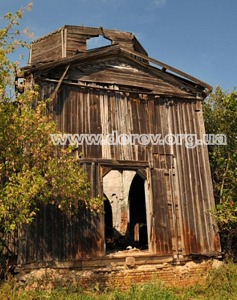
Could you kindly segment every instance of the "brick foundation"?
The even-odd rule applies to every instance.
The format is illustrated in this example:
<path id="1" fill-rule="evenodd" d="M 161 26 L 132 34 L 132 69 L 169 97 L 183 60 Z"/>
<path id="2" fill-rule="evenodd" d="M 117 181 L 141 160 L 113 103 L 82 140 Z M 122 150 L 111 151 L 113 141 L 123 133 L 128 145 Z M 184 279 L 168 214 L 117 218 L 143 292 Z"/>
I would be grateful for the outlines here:
<path id="1" fill-rule="evenodd" d="M 153 280 L 160 280 L 164 282 L 169 286 L 183 287 L 189 285 L 193 285 L 197 283 L 201 283 L 204 279 L 207 271 L 218 266 L 222 263 L 217 260 L 210 259 L 199 261 L 192 261 L 184 262 L 180 265 L 171 263 L 153 264 L 152 265 L 146 264 L 136 266 L 132 258 L 126 260 L 126 264 L 122 266 L 111 265 L 111 267 L 101 268 L 93 268 L 86 270 L 78 270 L 47 268 L 42 268 L 35 270 L 21 271 L 17 278 L 19 283 L 23 285 L 30 285 L 35 288 L 38 288 L 46 284 L 46 288 L 50 288 L 54 287 L 56 283 L 80 285 L 86 288 L 86 287 L 97 286 L 102 290 L 107 287 L 118 287 L 125 289 L 134 283 L 138 284 L 147 282 Z"/>

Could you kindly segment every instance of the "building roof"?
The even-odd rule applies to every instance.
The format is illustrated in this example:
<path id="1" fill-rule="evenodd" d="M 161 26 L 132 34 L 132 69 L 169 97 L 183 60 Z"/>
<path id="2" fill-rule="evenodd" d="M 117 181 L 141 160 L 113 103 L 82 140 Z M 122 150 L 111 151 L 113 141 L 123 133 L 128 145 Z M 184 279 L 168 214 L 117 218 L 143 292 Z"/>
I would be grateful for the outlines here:
<path id="1" fill-rule="evenodd" d="M 88 50 L 85 52 L 76 54 L 72 56 L 58 59 L 54 61 L 38 63 L 22 68 L 25 77 L 26 76 L 31 73 L 39 72 L 43 72 L 47 70 L 51 70 L 60 66 L 80 63 L 93 61 L 97 59 L 108 58 L 114 56 L 126 57 L 128 59 L 146 68 L 151 71 L 156 72 L 160 74 L 169 81 L 180 84 L 180 86 L 185 88 L 187 91 L 190 87 L 191 90 L 195 89 L 196 91 L 201 93 L 202 97 L 204 97 L 211 93 L 212 87 L 206 83 L 186 73 L 148 56 L 131 50 L 123 48 L 120 44 L 111 44 L 113 45 Z"/>

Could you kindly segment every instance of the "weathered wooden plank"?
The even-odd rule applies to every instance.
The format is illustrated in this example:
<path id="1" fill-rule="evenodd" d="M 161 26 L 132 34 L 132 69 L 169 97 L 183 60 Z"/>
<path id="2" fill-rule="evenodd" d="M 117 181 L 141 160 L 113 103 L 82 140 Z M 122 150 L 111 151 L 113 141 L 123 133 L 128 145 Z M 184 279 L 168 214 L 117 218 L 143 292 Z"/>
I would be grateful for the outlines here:
<path id="1" fill-rule="evenodd" d="M 152 183 L 153 205 L 155 226 L 156 240 L 156 254 L 172 253 L 172 235 L 170 229 L 168 214 L 169 214 L 168 210 L 167 197 L 165 189 L 165 176 L 163 171 L 158 169 L 152 169 L 151 172 L 152 179 Z"/>
<path id="2" fill-rule="evenodd" d="M 149 61 L 162 67 L 173 72 L 198 84 L 201 86 L 203 86 L 209 90 L 209 94 L 211 92 L 213 88 L 209 85 L 190 75 L 175 68 L 161 62 L 157 60 L 141 54 L 138 54 L 132 51 L 130 51 L 126 49 L 125 51 L 128 53 L 132 54 L 139 57 Z"/>
<path id="3" fill-rule="evenodd" d="M 190 227 L 190 221 L 188 213 L 187 203 L 188 199 L 187 190 L 185 183 L 185 179 L 186 171 L 184 165 L 186 160 L 185 159 L 186 157 L 184 151 L 182 144 L 181 146 L 177 147 L 177 169 L 179 176 L 180 201 L 180 208 L 182 212 L 182 224 L 184 247 L 184 253 L 189 255 L 190 251 L 190 239 L 189 235 Z M 178 134 L 182 134 L 185 133 L 183 128 L 182 117 L 182 103 L 184 102 L 179 102 L 178 104 L 177 102 L 176 119 L 176 126 Z"/>
<path id="4" fill-rule="evenodd" d="M 192 173 L 193 179 L 192 177 L 193 196 L 195 209 L 196 221 L 196 227 L 197 235 L 199 243 L 199 248 L 197 252 L 199 253 L 202 251 L 206 251 L 204 250 L 208 248 L 207 247 L 205 240 L 206 240 L 205 219 L 203 217 L 203 211 L 200 207 L 200 199 L 202 199 L 199 187 L 201 185 L 200 184 L 198 176 L 198 170 L 197 161 L 198 163 L 197 151 L 196 147 L 193 149 L 189 149 L 191 156 Z M 194 134 L 196 133 L 195 122 L 195 118 L 196 116 L 194 110 L 194 105 L 195 104 L 191 103 L 186 105 L 188 105 L 188 114 L 190 133 Z"/>
<path id="5" fill-rule="evenodd" d="M 191 244 L 190 245 L 190 249 L 191 253 L 198 253 L 200 249 L 199 241 L 200 237 L 198 235 L 197 226 L 198 228 L 197 216 L 197 212 L 195 204 L 195 198 L 193 187 L 195 184 L 194 176 L 194 172 L 192 160 L 192 149 L 188 148 L 184 147 L 186 155 L 187 163 L 185 164 L 186 166 L 186 173 L 185 171 L 186 178 L 185 180 L 187 184 L 188 206 L 188 210 L 190 218 L 191 218 L 190 223 L 190 240 Z M 191 129 L 190 131 L 189 116 L 188 112 L 189 110 L 189 103 L 185 102 L 183 106 L 183 121 L 185 134 L 192 134 Z"/>

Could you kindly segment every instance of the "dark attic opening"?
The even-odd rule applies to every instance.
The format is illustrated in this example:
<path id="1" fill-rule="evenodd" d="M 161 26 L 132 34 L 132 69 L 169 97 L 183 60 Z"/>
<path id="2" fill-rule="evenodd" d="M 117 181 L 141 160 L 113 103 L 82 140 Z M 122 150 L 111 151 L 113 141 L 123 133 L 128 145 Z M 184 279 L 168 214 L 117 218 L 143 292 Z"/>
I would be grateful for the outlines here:
<path id="1" fill-rule="evenodd" d="M 148 242 L 147 225 L 146 212 L 145 195 L 145 191 L 144 187 L 145 183 L 143 178 L 137 174 L 136 174 L 132 182 L 129 195 L 130 218 L 130 236 L 131 242 L 133 246 L 142 250 L 144 249 L 148 249 Z"/>

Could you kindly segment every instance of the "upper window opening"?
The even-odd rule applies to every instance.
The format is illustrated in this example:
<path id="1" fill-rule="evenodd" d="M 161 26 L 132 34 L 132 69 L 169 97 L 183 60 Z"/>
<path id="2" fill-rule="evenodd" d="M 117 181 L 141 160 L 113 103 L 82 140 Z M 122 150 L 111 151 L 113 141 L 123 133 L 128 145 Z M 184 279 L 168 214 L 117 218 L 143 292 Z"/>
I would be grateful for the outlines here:
<path id="1" fill-rule="evenodd" d="M 99 37 L 94 37 L 87 40 L 87 50 L 101 47 L 106 46 L 107 46 L 111 45 L 111 41 L 107 39 L 102 36 L 97 36 Z"/>

